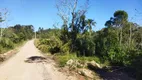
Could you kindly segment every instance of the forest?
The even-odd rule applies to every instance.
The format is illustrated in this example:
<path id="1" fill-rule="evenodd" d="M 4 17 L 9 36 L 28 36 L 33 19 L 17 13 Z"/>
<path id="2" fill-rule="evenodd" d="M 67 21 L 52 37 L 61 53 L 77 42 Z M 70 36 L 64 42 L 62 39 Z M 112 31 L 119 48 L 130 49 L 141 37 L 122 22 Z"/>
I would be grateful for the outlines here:
<path id="1" fill-rule="evenodd" d="M 58 56 L 61 66 L 64 66 L 66 62 L 67 61 L 71 58 L 83 59 L 88 60 L 94 60 L 105 65 L 118 66 L 129 68 L 134 71 L 133 77 L 134 76 L 139 80 L 141 80 L 142 70 L 141 66 L 142 62 L 142 26 L 136 23 L 129 20 L 129 15 L 126 11 L 122 10 L 118 10 L 113 13 L 112 14 L 113 17 L 110 16 L 110 20 L 109 18 L 105 23 L 104 22 L 105 28 L 102 29 L 97 31 L 92 30 L 98 22 L 91 19 L 86 18 L 86 16 L 87 8 L 77 10 L 77 8 L 75 7 L 71 9 L 69 9 L 71 13 L 69 17 L 71 20 L 68 20 L 68 17 L 64 15 L 66 14 L 65 13 L 61 13 L 59 12 L 63 12 L 64 9 L 68 9 L 68 7 L 63 5 L 67 4 L 68 5 L 70 3 L 60 3 L 60 5 L 57 5 L 58 13 L 61 18 L 63 22 L 61 28 L 44 29 L 40 27 L 38 31 L 37 32 L 37 37 L 38 39 L 36 45 L 42 52 L 46 53 L 50 52 L 50 53 Z M 77 6 L 77 2 L 73 5 Z"/>

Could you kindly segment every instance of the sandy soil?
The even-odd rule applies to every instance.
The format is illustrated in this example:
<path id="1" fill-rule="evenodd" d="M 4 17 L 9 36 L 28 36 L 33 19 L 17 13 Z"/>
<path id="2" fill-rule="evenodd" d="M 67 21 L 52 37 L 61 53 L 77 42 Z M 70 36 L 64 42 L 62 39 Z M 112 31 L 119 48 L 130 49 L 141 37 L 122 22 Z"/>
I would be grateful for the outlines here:
<path id="1" fill-rule="evenodd" d="M 68 76 L 58 71 L 58 69 L 54 67 L 54 63 L 50 58 L 46 59 L 46 62 L 40 62 L 40 60 L 35 62 L 27 62 L 26 60 L 30 58 L 30 57 L 34 58 L 35 57 L 35 59 L 30 59 L 34 61 L 36 58 L 35 56 L 41 56 L 36 60 L 40 59 L 40 57 L 44 57 L 43 55 L 39 53 L 39 52 L 34 45 L 34 40 L 30 40 L 32 41 L 29 41 L 22 47 L 18 53 L 8 60 L 4 62 L 4 63 L 0 65 L 0 80 L 77 80 L 76 78 L 72 76 Z"/>

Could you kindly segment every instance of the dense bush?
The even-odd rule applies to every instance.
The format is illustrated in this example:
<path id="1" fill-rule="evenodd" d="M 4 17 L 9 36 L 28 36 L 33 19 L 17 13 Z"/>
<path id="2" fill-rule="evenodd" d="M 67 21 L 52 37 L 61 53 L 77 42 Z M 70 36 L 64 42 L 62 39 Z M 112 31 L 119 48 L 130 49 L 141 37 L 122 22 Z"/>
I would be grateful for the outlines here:
<path id="1" fill-rule="evenodd" d="M 14 44 L 10 39 L 6 38 L 2 38 L 0 41 L 1 46 L 4 48 L 10 48 L 10 49 L 14 48 Z"/>
<path id="2" fill-rule="evenodd" d="M 16 44 L 19 44 L 26 40 L 31 39 L 32 39 L 33 35 L 33 26 L 31 25 L 24 25 L 26 26 L 22 25 L 14 25 L 16 26 L 12 26 L 4 29 L 2 28 L 0 29 L 3 29 L 3 34 L 0 38 L 0 53 L 3 53 L 7 51 L 8 50 L 12 49 L 16 46 L 18 45 Z"/>
<path id="3" fill-rule="evenodd" d="M 2 53 L 3 49 L 3 48 L 0 44 L 0 55 Z"/>
<path id="4" fill-rule="evenodd" d="M 41 51 L 45 53 L 49 51 L 49 46 L 47 45 L 41 45 L 37 47 L 41 50 Z"/>
<path id="5" fill-rule="evenodd" d="M 39 49 L 43 52 L 49 52 L 53 54 L 56 53 L 60 52 L 61 47 L 61 43 L 60 40 L 59 40 L 56 38 L 52 36 L 50 39 L 41 39 L 37 40 L 36 44 Z M 38 43 L 37 44 L 37 42 L 38 42 Z"/>
<path id="6" fill-rule="evenodd" d="M 87 34 L 83 35 L 85 36 L 79 35 L 76 42 L 76 43 L 78 54 L 78 56 L 95 56 L 95 43 L 93 37 L 91 37 Z"/>

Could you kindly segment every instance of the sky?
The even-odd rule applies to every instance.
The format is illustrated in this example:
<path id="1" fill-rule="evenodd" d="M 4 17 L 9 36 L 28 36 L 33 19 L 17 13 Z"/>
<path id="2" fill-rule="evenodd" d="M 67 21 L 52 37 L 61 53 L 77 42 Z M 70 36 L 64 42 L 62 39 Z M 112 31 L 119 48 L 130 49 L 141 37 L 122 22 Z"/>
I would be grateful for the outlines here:
<path id="1" fill-rule="evenodd" d="M 8 18 L 8 24 L 9 26 L 13 26 L 17 24 L 26 25 L 33 25 L 35 28 L 35 30 L 38 30 L 39 27 L 43 27 L 45 29 L 49 28 L 53 28 L 53 24 L 57 24 L 57 23 L 61 24 L 58 26 L 59 29 L 62 22 L 61 18 L 57 15 L 57 11 L 58 12 L 55 6 L 56 5 L 55 0 L 0 0 L 0 9 L 5 8 L 7 8 L 9 13 Z M 97 22 L 96 27 L 92 28 L 95 30 L 99 30 L 105 27 L 104 25 L 106 21 L 110 19 L 110 17 L 113 17 L 113 13 L 117 10 L 125 10 L 129 15 L 129 20 L 135 22 L 136 22 L 141 25 L 142 25 L 142 0 L 90 0 L 90 6 L 87 13 L 86 12 L 86 17 L 89 18 L 93 19 Z M 79 4 L 79 6 L 83 4 L 84 4 L 84 0 L 79 0 L 78 6 Z M 132 20 L 130 19 L 133 18 Z"/>

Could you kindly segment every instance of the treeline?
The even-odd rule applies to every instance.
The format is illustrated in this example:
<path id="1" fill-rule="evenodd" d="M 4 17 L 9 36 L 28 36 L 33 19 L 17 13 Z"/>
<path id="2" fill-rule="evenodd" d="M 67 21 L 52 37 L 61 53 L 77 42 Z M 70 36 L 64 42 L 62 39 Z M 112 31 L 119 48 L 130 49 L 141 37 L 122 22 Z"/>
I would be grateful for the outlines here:
<path id="1" fill-rule="evenodd" d="M 75 28 L 74 30 L 70 30 L 70 28 L 66 26 L 68 25 L 63 25 L 61 29 L 47 29 L 45 30 L 40 28 L 37 33 L 39 40 L 37 45 L 40 50 L 46 53 L 49 52 L 53 54 L 57 54 L 55 53 L 62 55 L 74 54 L 78 57 L 92 57 L 96 58 L 97 56 L 100 60 L 100 63 L 105 63 L 107 60 L 111 65 L 120 66 L 124 66 L 129 67 L 137 71 L 137 74 L 135 74 L 138 78 L 141 77 L 142 69 L 141 70 L 142 58 L 142 27 L 136 23 L 125 21 L 124 23 L 118 22 L 117 24 L 117 19 L 124 19 L 118 17 L 121 13 L 123 17 L 123 13 L 127 13 L 124 11 L 117 11 L 113 14 L 115 14 L 117 13 L 119 15 L 114 17 L 115 19 L 107 21 L 105 25 L 106 25 L 106 27 L 96 32 L 92 30 L 91 31 L 88 25 L 92 22 L 88 22 L 88 20 L 81 20 L 79 21 L 83 21 L 73 27 Z M 81 18 L 86 16 L 84 15 L 82 15 L 80 19 L 83 19 Z M 117 26 L 117 25 L 121 25 L 122 26 Z M 89 26 L 92 27 L 92 25 Z M 115 21 L 116 19 L 116 23 Z"/>
<path id="2" fill-rule="evenodd" d="M 15 48 L 17 45 L 22 43 L 22 42 L 33 38 L 34 31 L 34 27 L 31 25 L 24 25 L 16 24 L 18 25 L 8 27 L 6 28 L 0 28 L 1 29 L 0 44 L 0 53 L 3 53 L 7 51 L 8 50 Z"/>
<path id="3" fill-rule="evenodd" d="M 41 28 L 38 29 L 37 35 L 40 40 L 40 45 L 47 47 L 48 47 L 49 51 L 56 51 L 50 53 L 59 53 L 63 54 L 72 53 L 76 53 L 77 56 L 85 56 L 87 57 L 92 56 L 96 56 L 101 57 L 102 60 L 107 60 L 114 64 L 119 65 L 131 65 L 131 63 L 135 60 L 139 58 L 136 58 L 142 54 L 142 27 L 136 23 L 130 22 L 128 20 L 128 14 L 124 11 L 119 10 L 114 13 L 115 16 L 111 18 L 111 20 L 106 21 L 105 25 L 106 27 L 100 30 L 95 32 L 96 31 L 91 30 L 92 26 L 93 20 L 89 19 L 85 20 L 85 15 L 82 15 L 79 17 L 80 21 L 79 19 L 79 24 L 76 24 L 72 27 L 75 28 L 70 30 L 70 29 L 71 28 L 66 25 L 63 25 L 61 29 L 47 29 L 45 30 Z M 124 17 L 119 17 L 121 16 L 127 16 L 125 20 Z M 77 23 L 78 23 L 78 22 L 74 22 Z"/>

